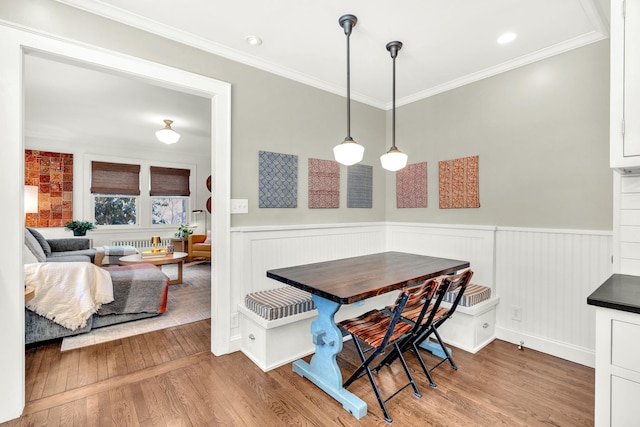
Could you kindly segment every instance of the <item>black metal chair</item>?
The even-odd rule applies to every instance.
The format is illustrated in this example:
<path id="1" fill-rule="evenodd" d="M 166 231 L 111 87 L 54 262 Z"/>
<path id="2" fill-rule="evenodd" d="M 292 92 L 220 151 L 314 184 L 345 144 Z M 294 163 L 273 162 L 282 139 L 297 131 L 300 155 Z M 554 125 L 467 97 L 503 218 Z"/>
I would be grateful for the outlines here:
<path id="1" fill-rule="evenodd" d="M 411 384 L 415 397 L 422 397 L 398 346 L 399 342 L 403 342 L 407 337 L 412 336 L 415 326 L 408 323 L 399 321 L 404 310 L 408 307 L 414 307 L 421 304 L 426 310 L 434 293 L 435 281 L 427 281 L 421 285 L 406 289 L 401 292 L 392 308 L 387 312 L 380 310 L 372 310 L 360 316 L 340 322 L 338 326 L 350 334 L 360 357 L 362 363 L 344 383 L 343 387 L 347 388 L 352 383 L 366 374 L 369 379 L 383 413 L 385 421 L 392 422 L 386 407 L 385 403 Z M 409 381 L 384 400 L 370 368 L 370 366 L 375 359 L 385 351 L 388 346 L 393 346 L 400 360 Z M 367 348 L 363 349 L 362 343 L 366 343 Z"/>
<path id="2" fill-rule="evenodd" d="M 420 331 L 415 335 L 412 341 L 412 347 L 418 358 L 423 369 L 430 381 L 432 381 L 430 372 L 448 360 L 453 370 L 458 369 L 449 350 L 445 345 L 437 329 L 444 324 L 454 314 L 465 291 L 473 275 L 472 269 L 465 269 L 453 275 L 445 276 L 445 292 L 457 292 L 455 299 L 448 308 L 436 306 L 432 307 L 430 315 L 431 321 Z M 447 356 L 430 368 L 427 367 L 420 353 L 419 346 L 432 335 L 434 335 L 443 352 Z M 418 320 L 415 312 L 403 312 L 403 319 L 410 324 Z"/>
<path id="3" fill-rule="evenodd" d="M 399 352 L 402 353 L 414 348 L 413 345 L 414 341 L 430 328 L 432 324 L 447 291 L 449 283 L 446 279 L 449 276 L 441 276 L 431 280 L 432 284 L 431 289 L 431 293 L 423 305 L 421 302 L 411 305 L 407 304 L 401 315 L 401 321 L 406 323 L 412 325 L 411 333 L 404 336 L 398 346 Z M 384 366 L 390 366 L 398 356 L 398 352 L 395 349 L 388 353 L 385 357 L 372 371 L 376 373 Z M 426 375 L 431 387 L 435 388 L 436 385 L 428 369 L 424 369 Z M 387 312 L 391 307 L 387 307 Z"/>

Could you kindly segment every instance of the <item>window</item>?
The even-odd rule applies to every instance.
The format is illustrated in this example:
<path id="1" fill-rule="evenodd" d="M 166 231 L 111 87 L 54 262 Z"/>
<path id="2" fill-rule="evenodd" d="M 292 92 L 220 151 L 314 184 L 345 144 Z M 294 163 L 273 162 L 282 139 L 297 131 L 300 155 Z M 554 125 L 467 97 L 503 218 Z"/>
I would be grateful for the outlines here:
<path id="1" fill-rule="evenodd" d="M 132 225 L 137 223 L 137 200 L 140 193 L 140 166 L 138 165 L 92 161 L 91 166 L 91 191 L 94 203 L 94 220 L 97 225 Z"/>
<path id="2" fill-rule="evenodd" d="M 131 225 L 136 224 L 137 212 L 137 198 L 133 197 L 119 196 L 94 196 L 94 217 L 96 225 Z"/>
<path id="3" fill-rule="evenodd" d="M 184 197 L 174 197 L 170 198 L 152 198 L 152 224 L 183 224 L 187 223 L 188 198 Z"/>
<path id="4" fill-rule="evenodd" d="M 185 169 L 167 168 L 150 166 L 150 175 L 151 219 L 152 224 L 182 224 L 187 223 L 187 215 L 189 203 L 190 187 L 189 181 L 190 175 L 190 169 Z"/>

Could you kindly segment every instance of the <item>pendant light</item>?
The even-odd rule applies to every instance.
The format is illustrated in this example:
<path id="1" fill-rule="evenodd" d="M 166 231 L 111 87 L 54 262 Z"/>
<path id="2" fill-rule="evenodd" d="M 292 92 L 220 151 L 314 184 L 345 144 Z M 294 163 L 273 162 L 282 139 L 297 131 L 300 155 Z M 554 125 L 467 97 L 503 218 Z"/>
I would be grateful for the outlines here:
<path id="1" fill-rule="evenodd" d="M 180 138 L 180 134 L 175 131 L 171 128 L 172 120 L 164 119 L 165 128 L 159 130 L 155 133 L 158 140 L 166 144 L 172 144 L 177 142 Z"/>
<path id="2" fill-rule="evenodd" d="M 398 52 L 403 46 L 402 42 L 398 41 L 393 41 L 386 44 L 386 49 L 390 52 L 393 63 L 393 67 L 392 112 L 392 145 L 388 152 L 380 157 L 381 163 L 383 168 L 390 171 L 396 171 L 405 167 L 407 163 L 408 158 L 407 154 L 401 152 L 395 145 L 395 135 L 396 95 L 396 68 L 395 63 Z"/>
<path id="3" fill-rule="evenodd" d="M 344 30 L 346 36 L 347 58 L 347 136 L 343 142 L 334 147 L 334 157 L 336 161 L 344 165 L 349 166 L 358 163 L 363 159 L 364 147 L 353 140 L 350 134 L 350 54 L 349 43 L 351 31 L 357 22 L 357 17 L 349 14 L 339 18 L 339 23 Z"/>

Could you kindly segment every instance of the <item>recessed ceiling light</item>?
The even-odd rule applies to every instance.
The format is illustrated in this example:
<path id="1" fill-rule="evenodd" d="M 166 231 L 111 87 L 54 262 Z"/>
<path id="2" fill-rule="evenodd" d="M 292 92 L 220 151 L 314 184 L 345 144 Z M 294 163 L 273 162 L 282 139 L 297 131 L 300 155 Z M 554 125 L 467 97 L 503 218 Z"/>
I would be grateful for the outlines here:
<path id="1" fill-rule="evenodd" d="M 262 40 L 260 37 L 252 35 L 248 35 L 245 37 L 245 41 L 250 45 L 254 46 L 258 46 L 262 44 Z"/>
<path id="2" fill-rule="evenodd" d="M 497 39 L 497 43 L 502 44 L 510 43 L 511 42 L 517 38 L 516 34 L 512 32 L 508 32 L 503 34 Z"/>

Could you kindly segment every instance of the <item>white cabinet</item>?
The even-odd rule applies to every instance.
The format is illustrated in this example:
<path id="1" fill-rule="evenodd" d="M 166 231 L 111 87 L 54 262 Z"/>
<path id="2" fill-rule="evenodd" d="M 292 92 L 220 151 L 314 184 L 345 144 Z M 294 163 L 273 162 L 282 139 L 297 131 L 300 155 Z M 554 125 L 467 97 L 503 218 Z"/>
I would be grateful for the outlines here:
<path id="1" fill-rule="evenodd" d="M 474 354 L 495 339 L 495 331 L 496 307 L 499 302 L 499 298 L 495 297 L 490 299 L 469 307 L 458 306 L 452 317 L 445 322 L 439 330 L 443 339 L 446 343 Z M 443 306 L 449 305 L 443 302 Z"/>
<path id="2" fill-rule="evenodd" d="M 640 394 L 640 314 L 633 313 L 605 308 L 596 307 L 596 348 L 595 427 L 624 427 L 638 425 L 637 399 Z"/>
<path id="3" fill-rule="evenodd" d="M 610 103 L 610 166 L 625 173 L 632 172 L 640 172 L 640 55 L 636 54 L 640 51 L 640 0 L 611 0 L 611 82 Z"/>

